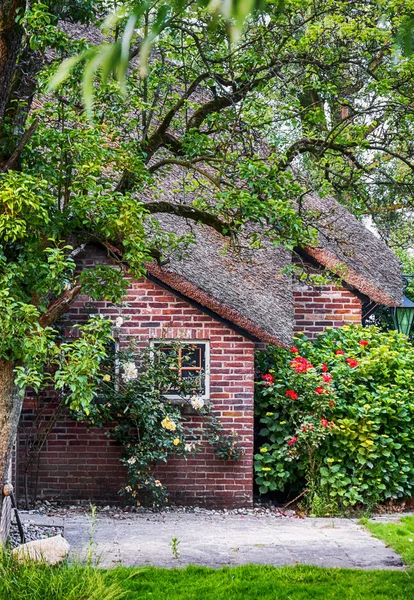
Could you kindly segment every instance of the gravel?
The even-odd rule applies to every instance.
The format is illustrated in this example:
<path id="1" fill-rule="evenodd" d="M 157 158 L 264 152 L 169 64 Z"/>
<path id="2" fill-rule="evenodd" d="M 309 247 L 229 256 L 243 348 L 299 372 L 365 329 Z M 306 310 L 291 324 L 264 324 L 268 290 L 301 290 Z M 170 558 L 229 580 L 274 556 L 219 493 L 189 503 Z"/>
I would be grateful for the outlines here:
<path id="1" fill-rule="evenodd" d="M 24 523 L 23 528 L 25 536 L 25 542 L 28 542 L 55 536 L 61 534 L 63 535 L 63 527 L 59 526 L 43 526 L 30 523 Z M 21 543 L 20 535 L 16 524 L 14 521 L 11 526 L 9 542 L 12 548 L 19 546 Z"/>
<path id="2" fill-rule="evenodd" d="M 203 515 L 238 515 L 269 516 L 291 518 L 298 518 L 300 517 L 295 510 L 290 509 L 284 510 L 269 503 L 263 504 L 257 504 L 252 508 L 222 509 L 208 509 L 196 506 L 168 506 L 161 508 L 133 507 L 128 506 L 124 507 L 115 505 L 93 506 L 88 503 L 81 502 L 77 504 L 67 505 L 47 501 L 43 502 L 37 501 L 34 509 L 24 512 L 29 515 L 40 515 L 60 517 L 74 516 L 75 515 L 90 516 L 93 508 L 94 512 L 99 516 L 120 519 L 128 519 L 132 513 L 145 514 L 188 513 L 193 513 Z"/>

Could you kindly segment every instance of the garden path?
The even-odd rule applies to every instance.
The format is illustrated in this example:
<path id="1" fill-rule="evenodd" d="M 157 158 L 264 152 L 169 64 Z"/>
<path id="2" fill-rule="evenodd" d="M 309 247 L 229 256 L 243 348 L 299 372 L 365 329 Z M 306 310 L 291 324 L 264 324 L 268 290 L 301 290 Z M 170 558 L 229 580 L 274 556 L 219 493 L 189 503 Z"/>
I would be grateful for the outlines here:
<path id="1" fill-rule="evenodd" d="M 372 537 L 356 520 L 336 518 L 292 518 L 263 514 L 230 514 L 202 512 L 184 513 L 171 512 L 132 514 L 107 518 L 101 512 L 94 521 L 90 516 L 69 514 L 61 517 L 30 513 L 22 513 L 22 522 L 51 527 L 64 526 L 64 535 L 71 545 L 72 556 L 86 557 L 92 543 L 94 556 L 102 567 L 149 565 L 164 567 L 181 567 L 191 564 L 215 567 L 240 565 L 252 563 L 279 566 L 301 564 L 329 567 L 345 567 L 365 569 L 402 569 L 403 565 L 399 556 L 382 542 Z M 173 537 L 178 541 L 178 558 L 174 558 L 171 546 Z"/>

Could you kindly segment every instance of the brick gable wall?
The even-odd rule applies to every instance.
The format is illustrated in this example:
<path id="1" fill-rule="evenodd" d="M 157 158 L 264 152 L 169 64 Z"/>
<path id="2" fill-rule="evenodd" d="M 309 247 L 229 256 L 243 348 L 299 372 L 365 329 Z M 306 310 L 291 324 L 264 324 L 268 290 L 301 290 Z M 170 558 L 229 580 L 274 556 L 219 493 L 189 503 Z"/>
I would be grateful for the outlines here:
<path id="1" fill-rule="evenodd" d="M 254 343 L 205 313 L 149 280 L 143 278 L 130 283 L 125 307 L 120 311 L 124 321 L 120 338 L 121 345 L 128 345 L 131 338 L 144 348 L 152 338 L 210 340 L 210 397 L 214 411 L 227 431 L 238 433 L 240 445 L 246 449 L 246 455 L 238 462 L 224 461 L 216 456 L 209 445 L 203 445 L 202 450 L 188 460 L 173 458 L 158 468 L 159 478 L 166 484 L 174 502 L 215 506 L 250 506 L 253 498 L 253 409 Z M 101 502 L 116 501 L 119 488 L 126 484 L 125 472 L 118 461 L 123 449 L 107 438 L 102 430 L 86 429 L 84 424 L 73 422 L 67 414 L 61 416 L 53 428 L 40 454 L 38 467 L 32 469 L 28 479 L 29 493 L 33 494 L 35 483 L 35 471 L 38 470 L 38 498 L 72 501 L 80 499 Z M 115 319 L 120 313 L 119 309 L 107 302 L 91 302 L 85 297 L 76 301 L 66 319 L 67 333 L 71 333 L 71 323 L 85 321 L 91 312 Z M 19 440 L 20 465 L 18 471 L 20 499 L 24 491 L 24 457 L 36 413 L 35 399 L 28 399 L 25 404 L 21 424 Z M 201 417 L 188 415 L 187 425 L 196 428 L 202 426 Z M 52 414 L 55 406 L 49 398 L 45 413 Z"/>
<path id="2" fill-rule="evenodd" d="M 294 333 L 302 332 L 312 339 L 322 332 L 328 327 L 340 327 L 348 324 L 357 323 L 361 323 L 362 315 L 362 303 L 360 299 L 351 292 L 344 288 L 327 285 L 316 288 L 296 285 L 294 289 Z"/>

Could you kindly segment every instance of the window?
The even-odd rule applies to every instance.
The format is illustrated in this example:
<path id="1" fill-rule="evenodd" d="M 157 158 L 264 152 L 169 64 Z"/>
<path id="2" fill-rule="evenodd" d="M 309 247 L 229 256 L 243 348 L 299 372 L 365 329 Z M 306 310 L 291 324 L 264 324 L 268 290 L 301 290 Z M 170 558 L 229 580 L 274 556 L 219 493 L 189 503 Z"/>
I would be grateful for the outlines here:
<path id="1" fill-rule="evenodd" d="M 187 341 L 183 342 L 180 340 L 168 341 L 164 340 L 162 341 L 152 341 L 152 345 L 167 354 L 172 352 L 177 353 L 177 360 L 179 376 L 180 379 L 193 379 L 199 377 L 201 389 L 201 396 L 204 400 L 209 398 L 209 342 L 205 341 Z M 175 398 L 179 398 L 176 394 L 172 394 L 168 397 Z M 178 347 L 174 346 L 176 343 Z"/>

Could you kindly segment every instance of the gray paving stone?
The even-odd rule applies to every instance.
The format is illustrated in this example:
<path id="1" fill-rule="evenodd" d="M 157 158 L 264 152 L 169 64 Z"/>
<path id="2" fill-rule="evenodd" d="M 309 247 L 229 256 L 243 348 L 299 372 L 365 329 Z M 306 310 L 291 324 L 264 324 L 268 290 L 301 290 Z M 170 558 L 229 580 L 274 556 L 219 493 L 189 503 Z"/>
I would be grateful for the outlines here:
<path id="1" fill-rule="evenodd" d="M 71 545 L 72 557 L 84 558 L 93 550 L 94 557 L 101 567 L 109 568 L 121 564 L 129 566 L 152 565 L 163 567 L 181 567 L 190 564 L 220 567 L 225 565 L 266 564 L 278 566 L 301 564 L 329 567 L 347 567 L 363 569 L 404 569 L 400 556 L 371 535 L 353 519 L 313 519 L 258 517 L 253 515 L 172 513 L 146 514 L 135 514 L 122 520 L 98 516 L 91 533 L 91 520 L 84 516 L 69 516 L 59 519 L 59 525 L 63 522 L 65 537 Z M 55 517 L 23 515 L 23 519 L 37 520 L 43 525 L 57 521 Z M 178 538 L 179 558 L 174 558 L 171 548 L 171 538 Z"/>

